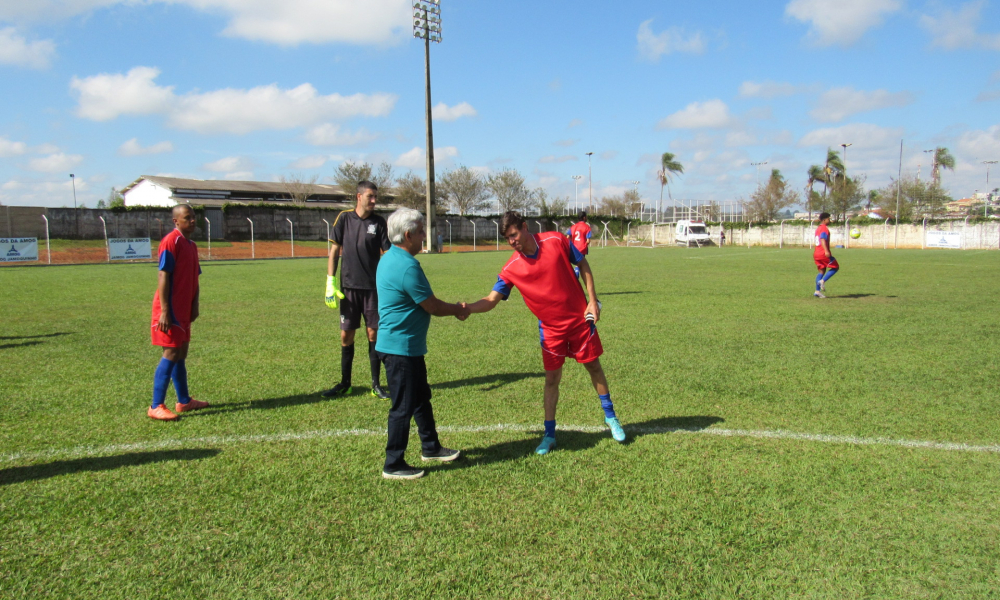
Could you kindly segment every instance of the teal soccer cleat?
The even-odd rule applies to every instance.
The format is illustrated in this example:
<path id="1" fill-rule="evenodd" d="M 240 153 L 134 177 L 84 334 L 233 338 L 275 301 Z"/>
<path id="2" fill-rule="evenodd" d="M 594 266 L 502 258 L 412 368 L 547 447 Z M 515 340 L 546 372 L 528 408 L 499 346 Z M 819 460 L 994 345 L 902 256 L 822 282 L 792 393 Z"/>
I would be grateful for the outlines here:
<path id="1" fill-rule="evenodd" d="M 550 452 L 556 445 L 556 440 L 554 437 L 544 436 L 541 442 L 534 452 L 539 455 L 544 455 Z"/>
<path id="2" fill-rule="evenodd" d="M 612 418 L 606 418 L 605 421 L 611 431 L 613 437 L 617 442 L 621 443 L 625 441 L 626 435 L 617 417 Z"/>

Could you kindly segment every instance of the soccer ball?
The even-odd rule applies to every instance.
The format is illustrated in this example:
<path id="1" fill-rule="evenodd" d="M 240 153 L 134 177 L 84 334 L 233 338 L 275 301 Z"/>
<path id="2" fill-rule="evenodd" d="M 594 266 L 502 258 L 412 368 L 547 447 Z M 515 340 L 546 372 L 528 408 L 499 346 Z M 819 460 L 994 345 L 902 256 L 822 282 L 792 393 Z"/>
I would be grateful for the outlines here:
<path id="1" fill-rule="evenodd" d="M 859 239 L 861 235 L 861 231 L 857 228 L 852 228 L 850 232 L 850 235 L 852 239 Z"/>

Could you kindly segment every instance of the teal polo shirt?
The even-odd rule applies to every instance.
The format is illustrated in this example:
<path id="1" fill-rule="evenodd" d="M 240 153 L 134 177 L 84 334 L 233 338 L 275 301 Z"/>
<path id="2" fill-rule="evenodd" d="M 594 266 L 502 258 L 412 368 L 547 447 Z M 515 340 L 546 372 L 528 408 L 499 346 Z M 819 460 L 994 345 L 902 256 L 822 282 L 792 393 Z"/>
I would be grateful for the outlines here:
<path id="1" fill-rule="evenodd" d="M 376 350 L 383 353 L 407 356 L 422 356 L 427 353 L 426 338 L 431 316 L 419 304 L 433 295 L 431 287 L 422 270 L 420 263 L 408 252 L 394 245 L 379 260 L 376 275 L 376 285 L 378 296 L 379 325 Z"/>

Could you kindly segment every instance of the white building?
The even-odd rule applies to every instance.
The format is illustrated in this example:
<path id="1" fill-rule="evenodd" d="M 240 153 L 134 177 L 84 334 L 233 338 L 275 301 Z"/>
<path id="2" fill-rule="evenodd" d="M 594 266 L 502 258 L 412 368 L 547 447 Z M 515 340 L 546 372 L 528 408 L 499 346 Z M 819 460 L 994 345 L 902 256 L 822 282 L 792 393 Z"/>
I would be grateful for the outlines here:
<path id="1" fill-rule="evenodd" d="M 304 197 L 308 206 L 325 207 L 342 207 L 345 203 L 353 204 L 354 194 L 345 194 L 339 186 L 320 184 L 215 180 L 203 180 L 153 176 L 142 176 L 121 190 L 126 206 L 162 206 L 167 207 L 185 203 L 207 206 L 221 206 L 228 203 L 258 203 L 293 204 L 292 195 Z"/>

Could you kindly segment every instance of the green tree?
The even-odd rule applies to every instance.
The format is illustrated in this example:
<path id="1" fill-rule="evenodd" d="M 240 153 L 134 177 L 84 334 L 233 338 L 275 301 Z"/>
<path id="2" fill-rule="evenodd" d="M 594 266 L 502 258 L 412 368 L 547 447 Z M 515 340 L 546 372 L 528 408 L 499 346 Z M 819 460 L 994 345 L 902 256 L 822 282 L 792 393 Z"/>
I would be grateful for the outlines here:
<path id="1" fill-rule="evenodd" d="M 799 193 L 788 185 L 785 179 L 778 169 L 773 169 L 770 178 L 765 186 L 759 186 L 751 196 L 750 201 L 744 203 L 744 210 L 749 221 L 773 221 L 778 219 L 780 211 L 799 202 L 800 198 Z"/>
<path id="2" fill-rule="evenodd" d="M 426 212 L 426 181 L 421 177 L 411 171 L 396 178 L 393 190 L 395 204 L 423 212 Z M 435 209 L 437 214 L 442 214 L 446 211 L 445 202 L 435 202 Z M 441 186 L 435 186 L 435 193 L 439 201 L 443 199 Z"/>
<path id="3" fill-rule="evenodd" d="M 946 147 L 936 147 L 933 154 L 932 177 L 934 186 L 940 187 L 940 172 L 941 168 L 948 169 L 954 171 L 955 165 L 955 160 Z"/>
<path id="4" fill-rule="evenodd" d="M 844 166 L 841 159 L 840 154 L 836 151 L 828 148 L 826 160 L 823 172 L 824 191 L 823 193 L 824 199 L 828 194 L 829 189 L 835 184 L 836 175 L 844 173 Z"/>
<path id="5" fill-rule="evenodd" d="M 862 176 L 854 178 L 841 177 L 832 192 L 828 203 L 827 210 L 832 213 L 837 220 L 845 220 L 848 212 L 856 210 L 867 200 L 867 195 L 864 189 L 866 178 Z"/>
<path id="6" fill-rule="evenodd" d="M 678 161 L 673 153 L 666 152 L 661 155 L 661 168 L 658 172 L 658 177 L 661 184 L 661 189 L 660 200 L 657 209 L 657 220 L 658 222 L 662 203 L 662 197 L 663 187 L 667 186 L 668 197 L 673 205 L 672 196 L 669 186 L 671 179 L 684 172 L 684 166 Z"/>
<path id="7" fill-rule="evenodd" d="M 526 187 L 524 178 L 516 169 L 504 168 L 500 172 L 489 175 L 486 179 L 486 185 L 492 197 L 496 200 L 500 213 L 513 210 L 520 211 L 535 207 L 535 200 L 531 191 Z"/>
<path id="8" fill-rule="evenodd" d="M 824 181 L 824 169 L 818 165 L 811 165 L 807 171 L 807 180 L 806 203 L 810 221 L 813 220 L 811 216 L 814 208 L 818 208 L 818 193 L 814 192 L 814 186 L 816 182 Z"/>
<path id="9" fill-rule="evenodd" d="M 384 161 L 375 170 L 370 163 L 357 163 L 349 161 L 344 161 L 338 166 L 333 176 L 335 182 L 352 201 L 356 196 L 357 184 L 362 181 L 370 181 L 376 185 L 382 193 L 390 192 L 394 178 L 392 165 Z"/>
<path id="10" fill-rule="evenodd" d="M 946 211 L 946 204 L 953 200 L 931 182 L 918 180 L 915 176 L 905 176 L 899 181 L 894 180 L 889 184 L 877 191 L 879 198 L 884 200 L 883 209 L 883 214 L 887 217 L 893 216 L 896 211 L 897 189 L 899 200 L 899 209 L 897 217 L 901 220 L 919 220 L 925 217 L 942 216 Z"/>
<path id="11" fill-rule="evenodd" d="M 445 201 L 448 207 L 461 215 L 466 215 L 487 208 L 489 204 L 490 193 L 483 176 L 465 166 L 460 166 L 459 168 L 445 172 L 441 177 L 436 188 L 437 192 Z"/>

